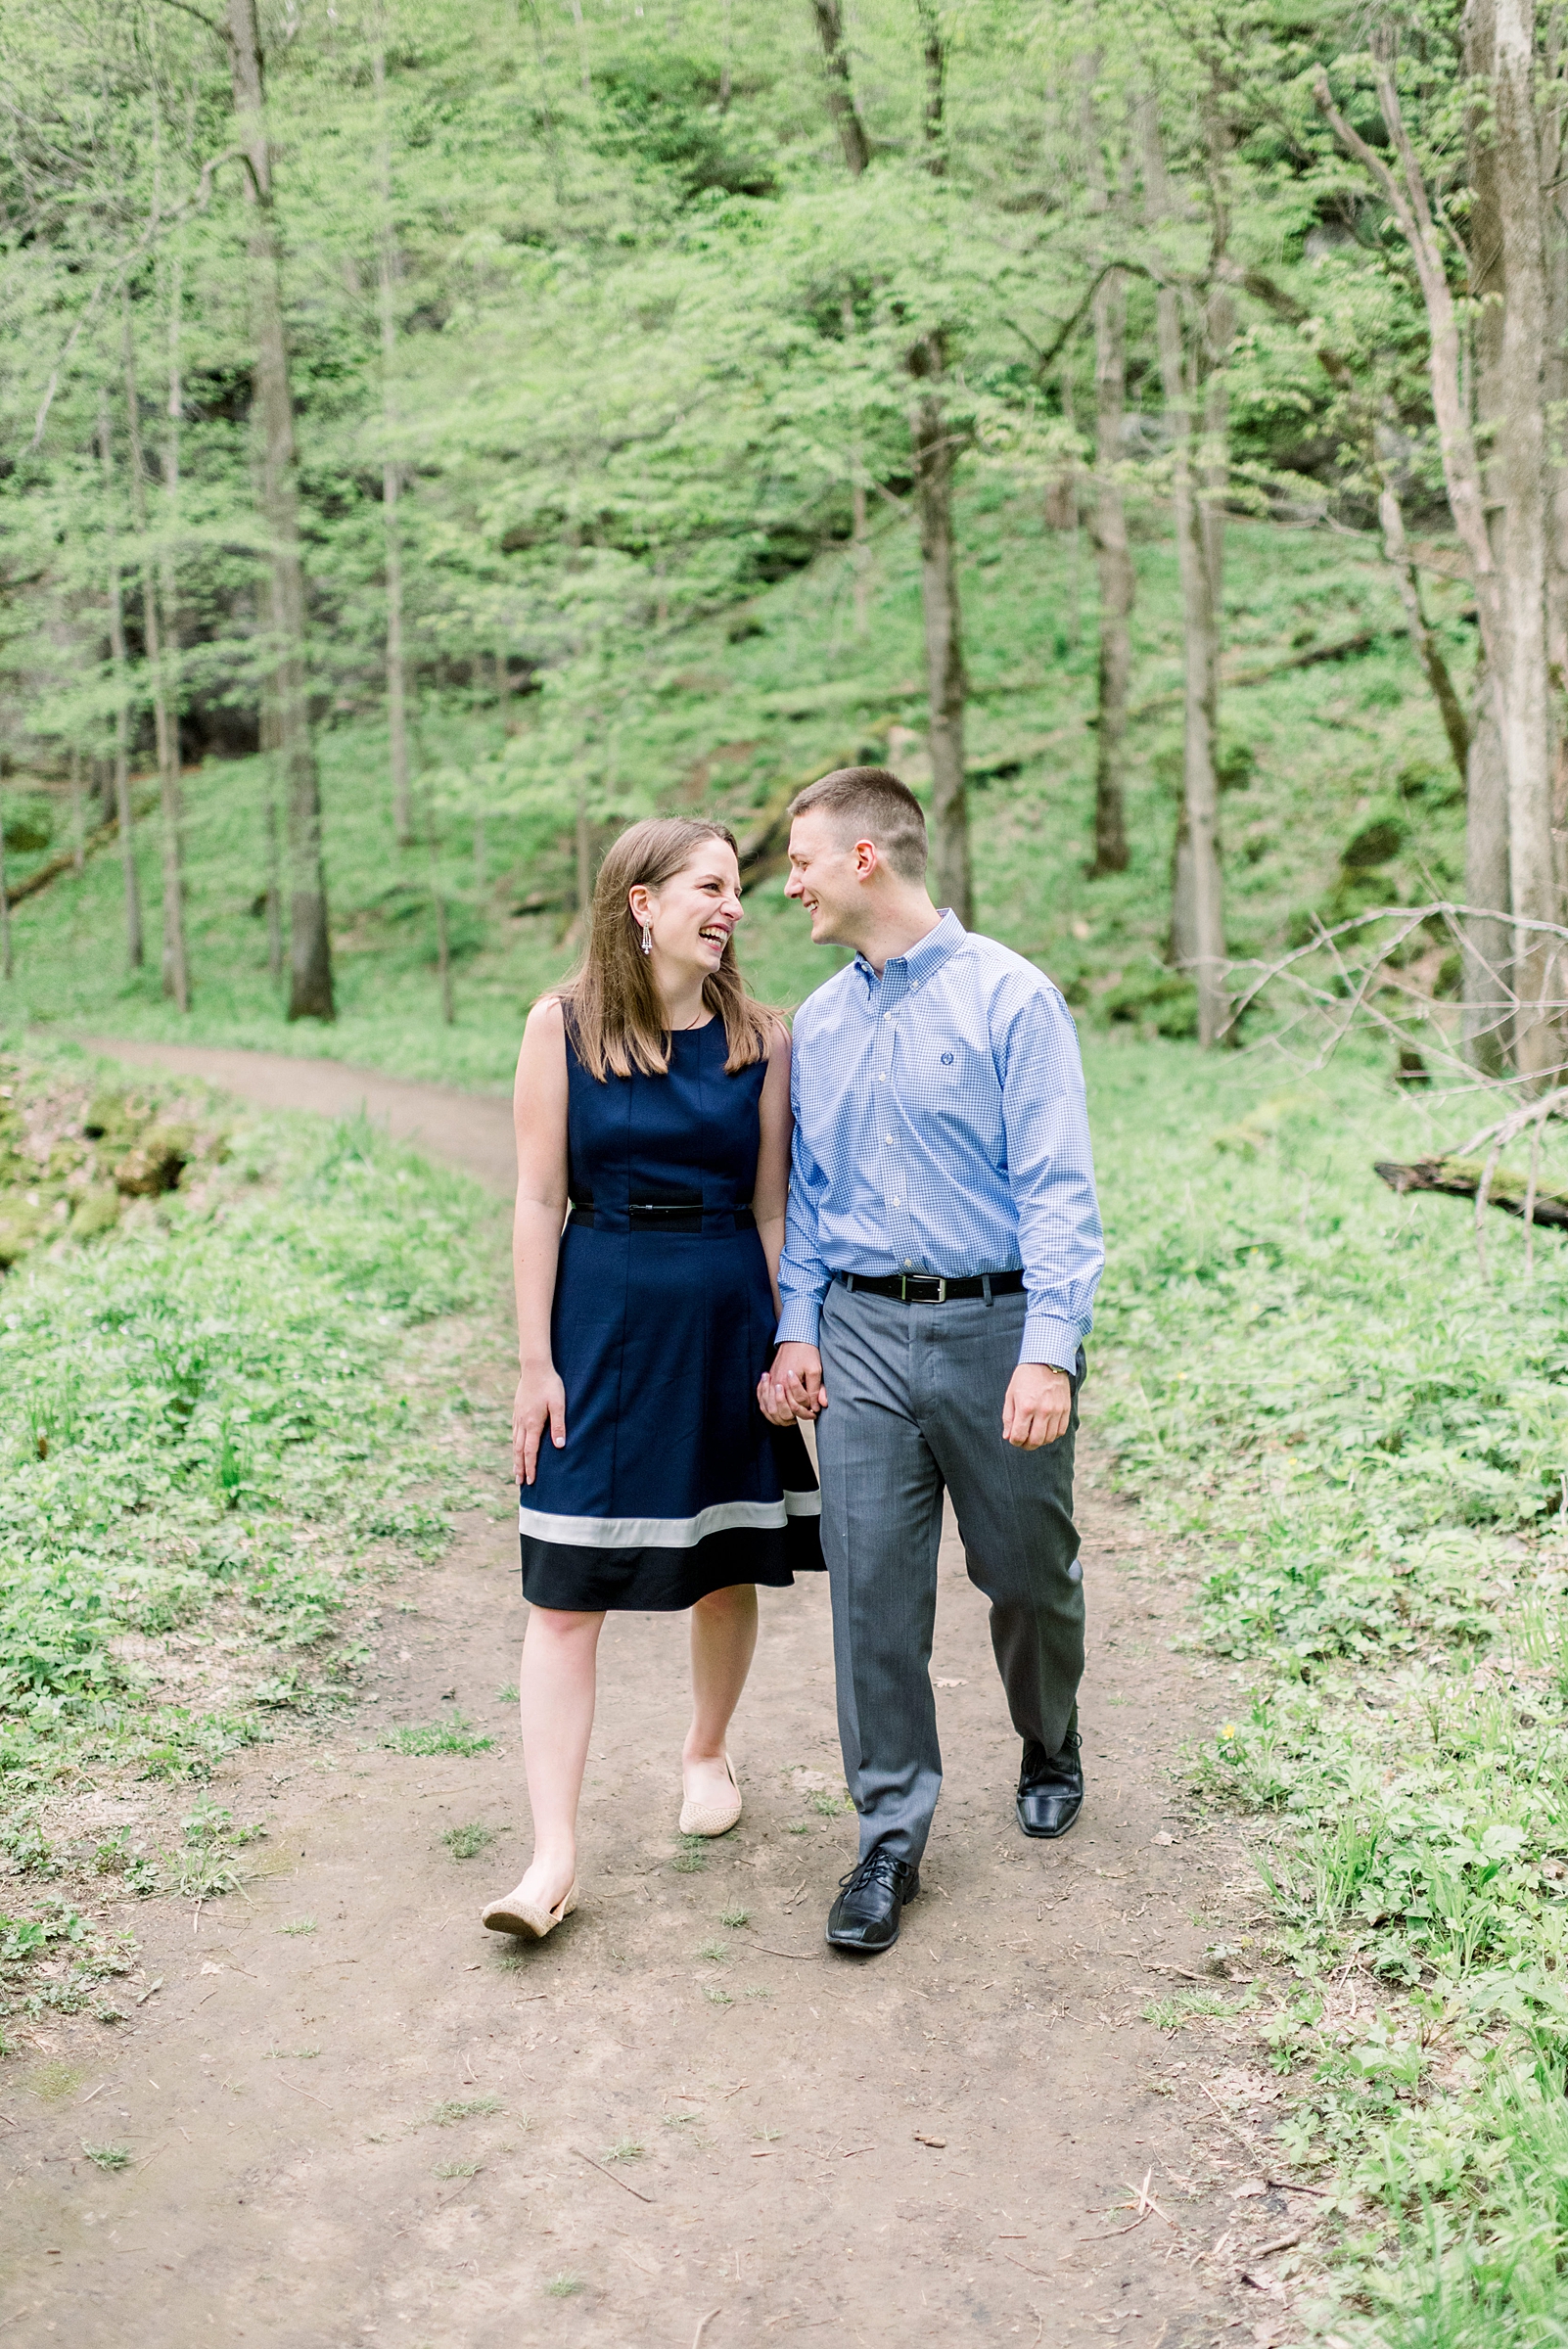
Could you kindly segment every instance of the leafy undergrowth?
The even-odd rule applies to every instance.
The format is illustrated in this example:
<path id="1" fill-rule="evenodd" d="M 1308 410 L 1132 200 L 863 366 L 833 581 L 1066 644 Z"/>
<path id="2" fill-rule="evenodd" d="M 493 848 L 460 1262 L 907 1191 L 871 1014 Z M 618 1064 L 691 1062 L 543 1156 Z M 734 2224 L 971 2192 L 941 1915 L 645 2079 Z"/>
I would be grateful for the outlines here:
<path id="1" fill-rule="evenodd" d="M 472 1304 L 491 1273 L 492 1212 L 473 1186 L 390 1146 L 363 1124 L 223 1122 L 204 1098 L 107 1088 L 80 1055 L 8 1058 L 0 1075 L 0 1228 L 15 1201 L 43 1221 L 43 1234 L 0 1281 L 0 2011 L 27 2004 L 18 1973 L 69 1958 L 60 1900 L 21 1901 L 53 1882 L 113 1878 L 129 1891 L 211 1897 L 234 1886 L 250 1830 L 199 1800 L 169 1851 L 130 1829 L 91 1825 L 92 1800 L 109 1779 L 202 1780 L 224 1754 L 262 1737 L 286 1713 L 332 1710 L 353 1693 L 378 1578 L 391 1564 L 439 1549 L 461 1488 L 465 1400 L 438 1374 L 426 1395 L 399 1390 L 416 1327 Z M 135 1174 L 158 1150 L 171 1187 L 118 1188 L 115 1211 L 79 1219 L 75 1207 L 130 1157 Z"/>
<path id="2" fill-rule="evenodd" d="M 1263 2029 L 1291 2087 L 1284 2151 L 1333 2177 L 1336 2298 L 1317 2318 L 1339 2337 L 1422 2349 L 1507 2349 L 1568 2338 L 1568 1247 L 1542 1232 L 1527 1275 L 1522 1231 L 1493 1215 L 1483 1272 L 1467 1206 L 1384 1191 L 1369 1163 L 1395 1146 L 1439 1147 L 1474 1118 L 1461 1103 L 1424 1107 L 1349 1065 L 1281 1088 L 1252 1062 L 1207 1071 L 1139 1053 L 1102 1062 L 1097 1123 L 1114 1267 L 1100 1319 L 1100 1424 L 1109 1422 L 1123 1483 L 1204 1561 L 1204 1640 L 1229 1689 L 1196 1768 L 1205 1793 L 1256 1813 L 1276 1958 L 1296 1978 Z"/>

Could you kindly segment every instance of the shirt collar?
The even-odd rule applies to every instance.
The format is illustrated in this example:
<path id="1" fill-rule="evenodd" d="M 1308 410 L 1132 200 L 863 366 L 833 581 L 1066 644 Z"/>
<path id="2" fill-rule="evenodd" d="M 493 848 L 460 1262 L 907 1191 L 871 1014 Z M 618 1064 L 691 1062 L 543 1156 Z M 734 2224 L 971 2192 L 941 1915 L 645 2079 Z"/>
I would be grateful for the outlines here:
<path id="1" fill-rule="evenodd" d="M 943 909 L 938 924 L 903 955 L 889 957 L 880 978 L 866 959 L 857 952 L 854 966 L 871 990 L 890 983 L 896 993 L 926 985 L 965 940 L 967 933 L 951 909 Z"/>

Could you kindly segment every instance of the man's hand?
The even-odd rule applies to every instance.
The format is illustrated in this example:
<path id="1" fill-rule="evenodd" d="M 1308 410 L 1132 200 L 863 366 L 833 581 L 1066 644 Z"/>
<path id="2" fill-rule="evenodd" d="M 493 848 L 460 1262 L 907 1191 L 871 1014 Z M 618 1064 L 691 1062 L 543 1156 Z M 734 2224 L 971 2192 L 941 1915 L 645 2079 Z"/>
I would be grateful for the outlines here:
<path id="1" fill-rule="evenodd" d="M 561 1448 L 566 1442 L 565 1396 L 564 1383 L 550 1361 L 524 1361 L 514 1404 L 513 1418 L 514 1473 L 519 1484 L 531 1486 L 535 1480 L 537 1458 L 544 1431 L 548 1427 L 554 1447 Z"/>
<path id="2" fill-rule="evenodd" d="M 1004 1440 L 1018 1449 L 1034 1450 L 1058 1441 L 1066 1432 L 1071 1419 L 1072 1388 L 1068 1373 L 1047 1364 L 1020 1363 L 1011 1377 L 1004 1401 L 1002 1431 Z"/>
<path id="3" fill-rule="evenodd" d="M 790 1341 L 779 1348 L 771 1365 L 759 1383 L 758 1399 L 764 1415 L 775 1424 L 787 1426 L 802 1418 L 815 1419 L 829 1403 L 823 1382 L 820 1356 L 816 1347 Z"/>

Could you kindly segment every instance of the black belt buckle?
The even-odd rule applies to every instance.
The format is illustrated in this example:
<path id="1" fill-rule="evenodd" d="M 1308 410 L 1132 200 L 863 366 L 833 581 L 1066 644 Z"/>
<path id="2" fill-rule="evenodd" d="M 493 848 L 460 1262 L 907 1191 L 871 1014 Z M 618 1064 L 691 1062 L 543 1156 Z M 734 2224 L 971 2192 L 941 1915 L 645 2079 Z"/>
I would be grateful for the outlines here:
<path id="1" fill-rule="evenodd" d="M 901 1302 L 936 1303 L 945 1302 L 948 1284 L 945 1277 L 920 1273 L 906 1273 L 899 1276 L 899 1293 Z"/>

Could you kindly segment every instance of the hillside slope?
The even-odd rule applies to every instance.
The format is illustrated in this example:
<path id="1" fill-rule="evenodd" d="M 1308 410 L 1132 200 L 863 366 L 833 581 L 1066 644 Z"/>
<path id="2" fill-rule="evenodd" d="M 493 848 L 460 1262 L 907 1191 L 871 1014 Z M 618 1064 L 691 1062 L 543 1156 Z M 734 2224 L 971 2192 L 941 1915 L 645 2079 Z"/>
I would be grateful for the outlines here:
<path id="1" fill-rule="evenodd" d="M 16 908 L 11 1020 L 322 1051 L 460 1082 L 504 1083 L 526 1003 L 571 960 L 575 774 L 517 780 L 542 700 L 512 690 L 505 713 L 492 694 L 454 692 L 424 707 L 418 730 L 440 852 L 391 841 L 384 731 L 374 711 L 343 711 L 320 734 L 341 1016 L 335 1029 L 287 1028 L 267 967 L 263 760 L 211 760 L 186 778 L 194 1016 L 182 1024 L 159 991 L 157 822 L 143 826 L 139 855 L 150 941 L 147 970 L 124 972 L 119 860 L 111 847 Z M 1051 971 L 1084 1018 L 1184 1034 L 1186 996 L 1161 969 L 1179 768 L 1179 607 L 1165 515 L 1153 507 L 1136 517 L 1138 578 L 1128 874 L 1090 883 L 1084 874 L 1091 826 L 1095 584 L 1087 538 L 1051 530 L 998 481 L 979 479 L 962 503 L 965 624 L 973 687 L 969 746 L 978 920 Z M 1222 705 L 1227 930 L 1237 956 L 1274 949 L 1306 909 L 1424 896 L 1456 880 L 1462 858 L 1462 799 L 1385 569 L 1368 541 L 1239 521 L 1228 526 L 1226 670 L 1241 677 Z M 595 836 L 652 807 L 723 815 L 745 837 L 785 788 L 849 758 L 887 759 L 918 781 L 924 717 L 917 551 L 909 525 L 892 515 L 879 530 L 867 635 L 853 635 L 848 560 L 836 550 L 734 611 L 634 648 L 637 681 L 586 791 Z M 742 952 L 753 983 L 778 1002 L 797 1001 L 826 970 L 772 871 L 753 888 Z M 61 849 L 69 811 L 14 780 L 7 798 L 44 815 L 10 867 L 13 885 Z M 438 870 L 453 960 L 456 1024 L 442 1025 L 431 878 Z M 1439 584 L 1434 597 L 1461 675 L 1470 668 L 1458 590 Z"/>

